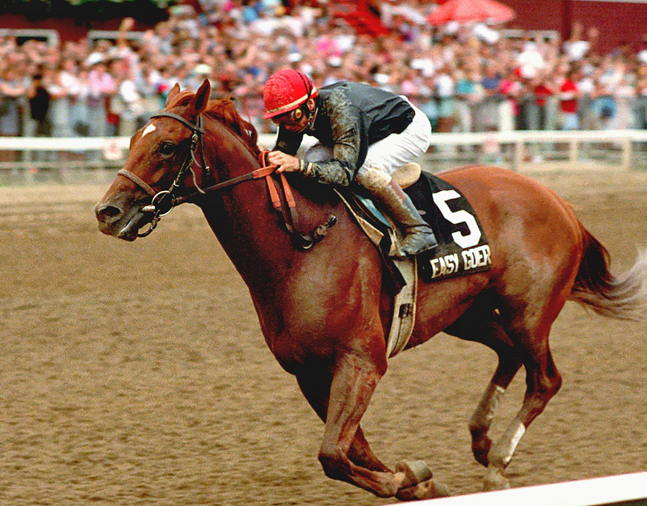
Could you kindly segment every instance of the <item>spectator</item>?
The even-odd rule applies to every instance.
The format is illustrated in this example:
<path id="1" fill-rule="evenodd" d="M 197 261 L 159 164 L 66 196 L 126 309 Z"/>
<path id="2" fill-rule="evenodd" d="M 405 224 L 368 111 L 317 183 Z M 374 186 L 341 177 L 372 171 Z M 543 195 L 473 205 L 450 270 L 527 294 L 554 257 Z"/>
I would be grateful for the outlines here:
<path id="1" fill-rule="evenodd" d="M 20 75 L 19 70 L 14 66 L 8 65 L 3 70 L 0 66 L 0 137 L 19 136 L 21 132 L 21 103 L 22 97 L 26 94 L 28 86 L 24 77 Z M 4 151 L 0 150 L 0 161 L 15 161 L 17 158 L 17 153 L 12 151 Z"/>
<path id="2" fill-rule="evenodd" d="M 519 40 L 506 38 L 494 29 L 481 26 L 447 26 L 435 31 L 425 23 L 430 4 L 418 0 L 373 2 L 393 31 L 380 38 L 354 34 L 337 24 L 325 3 L 304 1 L 287 7 L 277 0 L 205 0 L 201 16 L 185 4 L 169 9 L 170 18 L 149 30 L 133 35 L 134 19 L 124 18 L 116 40 L 64 42 L 59 49 L 35 40 L 19 45 L 14 37 L 0 37 L 0 80 L 6 90 L 5 73 L 12 67 L 24 90 L 37 73 L 49 74 L 49 69 L 61 70 L 49 114 L 63 119 L 66 107 L 68 119 L 51 126 L 58 135 L 104 135 L 131 130 L 163 105 L 168 88 L 178 81 L 183 87 L 196 88 L 206 76 L 211 80 L 213 96 L 220 97 L 232 92 L 240 96 L 244 109 L 258 115 L 259 98 L 252 95 L 277 68 L 299 68 L 321 84 L 343 80 L 362 81 L 405 96 L 418 103 L 440 131 L 510 130 L 516 117 L 516 128 L 566 128 L 576 120 L 562 109 L 577 107 L 580 128 L 617 128 L 635 125 L 646 126 L 647 78 L 640 69 L 647 62 L 646 49 L 634 53 L 626 44 L 609 54 L 600 56 L 596 51 L 598 32 L 577 22 L 567 42 L 528 35 Z M 0 133 L 18 130 L 18 134 L 29 132 L 21 120 L 22 109 L 28 106 L 21 93 L 11 108 L 4 99 L 0 108 Z M 575 71 L 578 96 L 577 103 L 559 98 L 566 71 Z M 134 109 L 124 105 L 124 96 L 135 97 L 135 119 L 128 117 Z M 269 131 L 272 126 L 258 117 L 252 119 L 259 129 Z M 545 80 L 538 88 L 536 79 Z"/>
<path id="3" fill-rule="evenodd" d="M 498 109 L 499 127 L 499 131 L 511 131 L 515 130 L 518 123 L 517 119 L 519 112 L 519 98 L 522 92 L 522 86 L 519 80 L 517 69 L 510 69 L 506 77 L 501 80 L 500 87 L 500 92 L 502 99 Z"/>
<path id="4" fill-rule="evenodd" d="M 130 137 L 143 125 L 144 107 L 142 96 L 138 92 L 134 76 L 134 71 L 124 66 L 118 82 L 118 91 L 112 96 L 111 103 L 111 111 L 118 115 L 119 119 L 117 125 L 117 135 Z"/>
<path id="5" fill-rule="evenodd" d="M 595 96 L 594 108 L 597 112 L 597 118 L 599 122 L 599 127 L 603 129 L 612 129 L 617 112 L 616 90 L 622 78 L 621 68 L 608 63 L 597 72 L 596 88 L 594 92 Z"/>
<path id="6" fill-rule="evenodd" d="M 478 120 L 479 130 L 484 131 L 492 131 L 498 129 L 499 105 L 501 98 L 500 88 L 501 82 L 498 66 L 490 61 L 485 67 L 483 76 L 481 80 L 481 85 L 484 93 L 484 97 L 478 109 Z"/>
<path id="7" fill-rule="evenodd" d="M 580 128 L 578 109 L 579 92 L 577 84 L 577 73 L 573 70 L 568 70 L 565 75 L 559 89 L 560 107 L 560 119 L 559 123 L 562 130 L 576 130 Z"/>
<path id="8" fill-rule="evenodd" d="M 546 75 L 542 74 L 541 76 L 533 81 L 533 86 L 532 91 L 534 96 L 537 109 L 537 122 L 533 129 L 534 130 L 545 130 L 554 123 L 550 115 L 550 99 L 555 93 L 555 88 Z"/>
<path id="9" fill-rule="evenodd" d="M 635 117 L 634 122 L 635 128 L 640 129 L 647 129 L 647 64 L 643 64 L 639 66 L 636 84 L 636 100 L 634 110 Z"/>
<path id="10" fill-rule="evenodd" d="M 546 62 L 544 57 L 540 50 L 537 42 L 530 39 L 530 37 L 525 37 L 522 43 L 522 49 L 516 59 L 516 64 L 520 76 L 525 79 L 534 79 L 546 68 Z"/>
<path id="11" fill-rule="evenodd" d="M 70 102 L 69 93 L 73 87 L 73 82 L 71 76 L 60 68 L 47 71 L 47 86 L 50 97 L 50 105 L 48 113 L 49 119 L 52 129 L 52 137 L 71 137 Z"/>
<path id="12" fill-rule="evenodd" d="M 459 78 L 455 87 L 457 119 L 458 123 L 458 131 L 463 132 L 469 132 L 474 131 L 473 124 L 473 115 L 476 105 L 481 102 L 484 96 L 480 73 L 475 70 L 463 73 L 459 73 Z"/>
<path id="13" fill-rule="evenodd" d="M 50 101 L 50 94 L 44 81 L 42 74 L 35 74 L 27 92 L 30 109 L 30 117 L 33 122 L 33 126 L 29 129 L 30 135 L 38 137 L 46 137 L 51 135 L 51 127 L 48 120 L 48 113 Z"/>
<path id="14" fill-rule="evenodd" d="M 617 109 L 612 129 L 629 129 L 634 128 L 634 117 L 632 109 L 636 97 L 635 78 L 634 73 L 625 72 L 622 76 L 620 81 L 615 90 L 614 98 L 617 105 Z"/>
<path id="15" fill-rule="evenodd" d="M 88 76 L 89 86 L 89 92 L 87 100 L 88 112 L 89 135 L 95 137 L 102 137 L 109 134 L 108 121 L 108 106 L 110 98 L 116 91 L 116 86 L 114 78 L 108 71 L 106 63 L 102 60 L 98 60 L 93 63 Z"/>
<path id="16" fill-rule="evenodd" d="M 454 125 L 454 83 L 453 73 L 448 65 L 441 68 L 435 79 L 435 91 L 438 101 L 438 113 L 437 132 L 451 132 Z"/>
<path id="17" fill-rule="evenodd" d="M 581 70 L 578 71 L 581 76 L 576 84 L 579 92 L 578 109 L 579 123 L 581 128 L 587 130 L 592 130 L 597 128 L 597 119 L 593 107 L 596 84 L 592 74 L 586 74 Z"/>
<path id="18" fill-rule="evenodd" d="M 48 113 L 50 101 L 50 96 L 42 74 L 35 74 L 27 92 L 27 96 L 29 100 L 30 116 L 31 120 L 29 126 L 26 130 L 30 136 L 41 137 L 49 137 L 51 134 L 51 127 L 48 118 Z M 34 159 L 38 160 L 42 160 L 46 159 L 46 153 L 34 152 Z"/>
<path id="19" fill-rule="evenodd" d="M 69 91 L 70 97 L 70 125 L 73 136 L 77 136 L 84 137 L 89 136 L 90 132 L 89 117 L 89 107 L 88 103 L 90 92 L 90 83 L 88 70 L 78 65 L 75 65 L 76 71 L 76 79 L 72 87 Z"/>
<path id="20" fill-rule="evenodd" d="M 599 32 L 596 27 L 591 27 L 588 31 L 588 40 L 583 37 L 583 25 L 579 21 L 574 23 L 571 37 L 563 45 L 564 53 L 567 57 L 568 61 L 573 62 L 581 62 L 586 61 L 586 58 L 594 54 L 595 47 L 597 43 Z"/>

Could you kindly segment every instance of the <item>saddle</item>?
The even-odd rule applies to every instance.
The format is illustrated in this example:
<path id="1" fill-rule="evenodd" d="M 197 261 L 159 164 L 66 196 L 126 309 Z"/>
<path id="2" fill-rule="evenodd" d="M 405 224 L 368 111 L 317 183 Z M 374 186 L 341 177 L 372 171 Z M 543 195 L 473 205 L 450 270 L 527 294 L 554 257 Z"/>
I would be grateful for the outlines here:
<path id="1" fill-rule="evenodd" d="M 392 357 L 404 348 L 408 342 L 415 322 L 415 312 L 418 277 L 427 283 L 489 270 L 491 266 L 490 247 L 477 215 L 468 201 L 453 185 L 432 174 L 422 171 L 418 163 L 409 163 L 391 175 L 410 197 L 423 217 L 434 231 L 439 243 L 434 250 L 422 253 L 415 258 L 400 260 L 392 256 L 402 236 L 394 224 L 361 189 L 354 187 L 335 190 L 371 241 L 377 246 L 384 269 L 386 286 L 394 296 L 394 312 L 390 331 L 387 340 L 387 356 Z"/>

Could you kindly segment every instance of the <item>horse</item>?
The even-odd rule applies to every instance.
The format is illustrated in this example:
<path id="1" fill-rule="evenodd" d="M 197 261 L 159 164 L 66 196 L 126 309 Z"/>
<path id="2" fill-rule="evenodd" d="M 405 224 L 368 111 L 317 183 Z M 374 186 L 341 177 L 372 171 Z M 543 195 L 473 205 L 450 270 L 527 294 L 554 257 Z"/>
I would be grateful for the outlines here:
<path id="1" fill-rule="evenodd" d="M 295 376 L 301 392 L 325 425 L 318 458 L 326 476 L 353 484 L 378 496 L 409 500 L 442 496 L 450 493 L 421 462 L 401 462 L 391 469 L 373 453 L 359 423 L 388 364 L 385 337 L 393 312 L 393 291 L 388 289 L 380 256 L 333 189 L 294 174 L 275 174 L 276 167 L 264 166 L 255 128 L 237 112 L 233 98 L 211 99 L 210 83 L 206 79 L 196 92 L 173 87 L 161 112 L 133 135 L 125 164 L 95 209 L 100 231 L 128 242 L 149 234 L 163 215 L 182 202 L 198 204 L 221 245 L 248 287 L 266 344 L 284 370 Z M 505 471 L 526 429 L 558 391 L 562 381 L 548 345 L 551 326 L 569 299 L 609 318 L 644 321 L 647 298 L 647 256 L 642 252 L 622 276 L 611 273 L 609 252 L 581 223 L 568 203 L 551 190 L 528 177 L 502 168 L 477 165 L 444 171 L 437 175 L 460 190 L 473 206 L 490 241 L 492 266 L 490 270 L 418 285 L 416 322 L 406 350 L 423 344 L 441 331 L 465 340 L 482 343 L 496 352 L 498 364 L 469 422 L 474 459 L 485 467 L 483 485 L 488 490 L 510 487 Z M 498 402 L 522 365 L 526 373 L 526 392 L 520 409 L 496 443 L 488 435 Z"/>

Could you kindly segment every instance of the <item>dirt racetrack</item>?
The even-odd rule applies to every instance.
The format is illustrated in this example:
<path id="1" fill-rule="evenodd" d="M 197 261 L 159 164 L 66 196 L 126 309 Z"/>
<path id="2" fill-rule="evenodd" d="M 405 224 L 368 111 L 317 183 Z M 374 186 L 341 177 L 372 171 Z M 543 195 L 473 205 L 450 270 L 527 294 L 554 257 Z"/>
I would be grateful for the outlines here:
<path id="1" fill-rule="evenodd" d="M 185 205 L 166 217 L 152 235 L 129 245 L 99 233 L 91 209 L 107 186 L 0 188 L 0 505 L 261 505 L 380 505 L 394 503 L 325 477 L 316 458 L 323 427 L 300 394 L 293 378 L 281 370 L 264 344 L 247 290 L 196 208 Z M 554 326 L 551 341 L 557 365 L 564 378 L 563 388 L 527 432 L 508 470 L 515 487 L 647 470 L 647 326 L 602 319 L 570 302 Z M 423 458 L 456 495 L 480 491 L 483 470 L 471 457 L 467 422 L 495 366 L 495 356 L 488 349 L 441 334 L 424 346 L 395 357 L 362 423 L 375 450 L 389 466 L 403 459 Z M 647 173 L 625 174 L 576 173 L 536 176 L 575 204 L 583 223 L 611 250 L 615 272 L 624 270 L 647 241 Z M 495 437 L 520 406 L 524 384 L 523 373 L 516 378 L 495 421 Z"/>

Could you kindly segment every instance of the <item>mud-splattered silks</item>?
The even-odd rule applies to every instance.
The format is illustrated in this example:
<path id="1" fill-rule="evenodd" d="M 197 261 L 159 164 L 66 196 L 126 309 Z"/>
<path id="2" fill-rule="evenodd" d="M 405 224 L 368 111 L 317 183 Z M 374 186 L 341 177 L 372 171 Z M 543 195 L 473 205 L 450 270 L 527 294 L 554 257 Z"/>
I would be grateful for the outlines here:
<path id="1" fill-rule="evenodd" d="M 333 159 L 309 164 L 307 175 L 323 183 L 344 186 L 348 186 L 353 180 L 357 171 L 364 163 L 370 145 L 378 142 L 395 133 L 402 133 L 411 123 L 415 115 L 415 111 L 409 102 L 402 97 L 368 85 L 349 82 L 342 82 L 320 88 L 317 100 L 317 114 L 313 125 L 303 133 L 294 133 L 280 127 L 275 149 L 295 155 L 301 144 L 304 134 L 310 135 L 318 139 L 323 145 L 333 147 Z"/>

